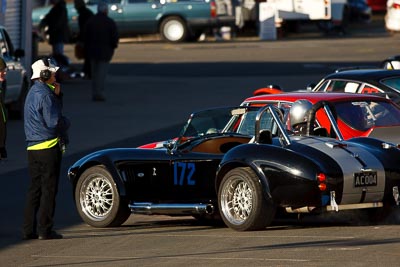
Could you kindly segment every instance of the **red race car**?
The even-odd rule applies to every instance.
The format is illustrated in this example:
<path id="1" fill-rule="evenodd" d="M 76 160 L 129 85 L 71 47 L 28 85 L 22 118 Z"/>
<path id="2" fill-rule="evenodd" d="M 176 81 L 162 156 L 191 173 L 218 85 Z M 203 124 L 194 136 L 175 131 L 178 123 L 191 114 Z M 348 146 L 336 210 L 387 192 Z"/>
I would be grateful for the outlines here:
<path id="1" fill-rule="evenodd" d="M 244 100 L 242 105 L 249 106 L 261 106 L 273 103 L 280 107 L 284 116 L 284 121 L 287 129 L 294 131 L 310 120 L 307 116 L 308 112 L 314 104 L 321 100 L 326 100 L 333 104 L 337 118 L 339 127 L 344 139 L 348 139 L 354 137 L 372 137 L 396 144 L 400 144 L 400 106 L 388 99 L 379 96 L 366 94 L 339 93 L 299 92 L 287 93 L 286 92 L 275 94 L 267 94 L 250 97 Z M 316 118 L 312 118 L 315 127 L 327 129 L 325 134 L 332 136 L 334 132 L 328 124 L 328 118 L 320 111 L 316 113 Z"/>
<path id="2" fill-rule="evenodd" d="M 308 114 L 314 113 L 309 111 L 313 108 L 313 105 L 321 100 L 325 100 L 332 103 L 334 108 L 333 112 L 337 118 L 337 124 L 344 140 L 354 137 L 372 137 L 396 144 L 400 144 L 400 106 L 388 99 L 375 95 L 362 94 L 342 93 L 310 92 L 297 92 L 287 93 L 283 92 L 275 94 L 267 94 L 246 98 L 241 106 L 263 106 L 269 104 L 273 104 L 279 107 L 282 112 L 283 117 L 283 121 L 287 129 L 291 131 L 300 131 L 307 128 L 309 129 L 314 128 L 314 134 L 335 137 L 335 131 L 331 127 L 326 113 L 321 110 L 317 111 L 315 118 L 308 118 Z M 255 129 L 251 127 L 245 127 L 244 124 L 249 125 L 249 121 L 255 120 L 255 117 L 251 119 L 247 118 L 238 124 L 236 131 L 254 137 Z M 163 148 L 165 141 L 160 141 L 140 146 L 139 148 L 146 148 L 150 149 Z M 308 122 L 313 123 L 313 127 L 306 127 Z M 228 127 L 224 127 L 231 131 L 235 131 Z"/>

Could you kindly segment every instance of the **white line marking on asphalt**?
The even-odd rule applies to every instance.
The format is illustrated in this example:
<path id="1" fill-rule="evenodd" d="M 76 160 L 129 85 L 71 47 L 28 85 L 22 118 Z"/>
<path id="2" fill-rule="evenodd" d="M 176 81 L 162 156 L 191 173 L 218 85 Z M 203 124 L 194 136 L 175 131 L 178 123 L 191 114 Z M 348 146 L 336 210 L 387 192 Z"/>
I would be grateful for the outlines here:
<path id="1" fill-rule="evenodd" d="M 305 236 L 307 235 L 300 236 L 296 236 L 282 235 L 278 236 L 262 235 L 255 236 L 249 235 L 232 236 L 226 235 L 207 235 L 201 234 L 203 235 L 187 234 L 151 234 L 151 236 L 162 237 L 166 236 L 167 237 L 203 237 L 210 238 L 208 237 L 229 238 L 280 238 L 284 239 L 289 238 L 301 238 L 322 239 L 328 239 L 326 238 L 335 239 L 353 239 L 356 237 L 348 236 L 320 236 L 322 235 L 314 236 Z M 148 236 L 148 234 L 133 234 L 136 235 L 144 235 Z"/>
<path id="2" fill-rule="evenodd" d="M 354 248 L 349 248 L 351 247 L 347 248 L 343 247 L 341 248 L 328 248 L 328 251 L 348 251 L 361 250 L 361 249 L 360 247 Z"/>
<path id="3" fill-rule="evenodd" d="M 290 238 L 298 238 L 321 239 L 327 239 L 346 240 L 353 239 L 356 237 L 350 236 L 329 236 L 315 235 L 317 236 L 303 235 L 298 236 L 296 235 L 281 235 L 277 236 L 273 235 L 259 235 L 255 236 L 249 235 L 237 235 L 233 236 L 227 235 L 203 234 L 153 234 L 153 232 L 150 236 L 153 237 L 194 237 L 199 238 L 197 237 L 211 238 L 209 237 L 218 238 L 256 238 L 260 239 L 269 238 L 279 238 L 283 239 Z M 103 236 L 112 235 L 115 233 L 122 233 L 119 231 L 107 231 L 109 232 L 93 233 L 89 233 L 89 235 L 94 236 Z M 149 236 L 149 233 L 140 233 L 128 232 L 125 234 L 131 234 L 137 236 Z"/>
<path id="4" fill-rule="evenodd" d="M 262 258 L 238 258 L 210 257 L 203 257 L 178 256 L 152 256 L 152 259 L 159 258 L 182 259 L 189 259 L 212 260 L 231 260 L 238 261 L 236 260 L 254 261 L 275 261 L 296 262 L 308 262 L 311 260 L 301 259 L 284 259 Z M 129 256 L 125 257 L 121 256 L 117 257 L 111 256 L 71 256 L 51 255 L 31 255 L 31 257 L 38 258 L 49 258 L 72 259 L 100 259 L 104 260 L 109 259 L 115 260 L 116 259 L 125 260 L 130 259 L 134 260 L 147 259 L 149 258 L 147 256 L 141 257 Z"/>

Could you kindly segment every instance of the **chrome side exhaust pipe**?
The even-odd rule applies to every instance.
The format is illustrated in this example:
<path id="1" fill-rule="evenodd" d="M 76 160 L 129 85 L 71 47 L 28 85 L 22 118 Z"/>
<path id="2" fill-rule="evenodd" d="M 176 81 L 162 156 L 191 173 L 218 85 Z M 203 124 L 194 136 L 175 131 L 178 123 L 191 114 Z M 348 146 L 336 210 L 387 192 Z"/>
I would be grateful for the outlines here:
<path id="1" fill-rule="evenodd" d="M 204 204 L 200 203 L 186 204 L 175 203 L 167 204 L 156 204 L 148 202 L 133 202 L 128 205 L 132 213 L 150 215 L 185 215 L 212 214 L 214 211 L 214 206 L 211 204 Z"/>

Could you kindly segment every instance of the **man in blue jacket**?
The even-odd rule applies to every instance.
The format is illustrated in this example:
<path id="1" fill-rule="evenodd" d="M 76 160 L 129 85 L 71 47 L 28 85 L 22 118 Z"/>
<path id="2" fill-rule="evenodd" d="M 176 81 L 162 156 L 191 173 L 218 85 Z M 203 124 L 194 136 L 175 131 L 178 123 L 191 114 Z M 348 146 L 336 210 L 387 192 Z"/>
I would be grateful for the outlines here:
<path id="1" fill-rule="evenodd" d="M 55 200 L 58 188 L 62 154 L 68 141 L 67 133 L 70 123 L 68 119 L 62 115 L 62 94 L 60 88 L 60 84 L 56 82 L 56 72 L 59 68 L 49 59 L 45 58 L 37 61 L 32 64 L 33 75 L 31 77 L 33 84 L 27 95 L 24 110 L 24 126 L 27 144 L 28 164 L 28 168 L 31 179 L 31 183 L 27 195 L 26 204 L 24 212 L 23 235 L 23 240 L 32 239 L 61 239 L 62 235 L 53 230 L 53 220 L 55 208 Z"/>

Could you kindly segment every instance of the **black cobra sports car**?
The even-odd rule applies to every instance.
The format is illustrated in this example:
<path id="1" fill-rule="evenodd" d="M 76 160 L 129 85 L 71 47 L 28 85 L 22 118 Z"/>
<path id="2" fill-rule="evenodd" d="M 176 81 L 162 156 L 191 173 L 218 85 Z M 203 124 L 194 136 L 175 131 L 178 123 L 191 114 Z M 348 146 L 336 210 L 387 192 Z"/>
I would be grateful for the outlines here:
<path id="1" fill-rule="evenodd" d="M 119 226 L 132 214 L 191 215 L 198 219 L 218 214 L 228 227 L 240 231 L 265 229 L 274 218 L 277 209 L 292 213 L 312 213 L 339 212 L 350 209 L 367 209 L 373 213 L 386 210 L 385 207 L 395 207 L 399 205 L 400 167 L 400 149 L 395 145 L 376 139 L 364 137 L 344 140 L 336 123 L 334 106 L 325 100 L 315 104 L 309 113 L 306 133 L 301 135 L 288 132 L 282 123 L 282 110 L 274 106 L 221 108 L 192 114 L 179 137 L 166 142 L 161 148 L 146 149 L 140 148 L 117 148 L 98 151 L 84 157 L 71 166 L 68 174 L 73 186 L 76 206 L 82 219 L 93 227 Z M 323 136 L 326 131 L 313 127 L 317 110 L 325 112 L 331 122 L 332 131 L 336 132 L 336 138 Z"/>

